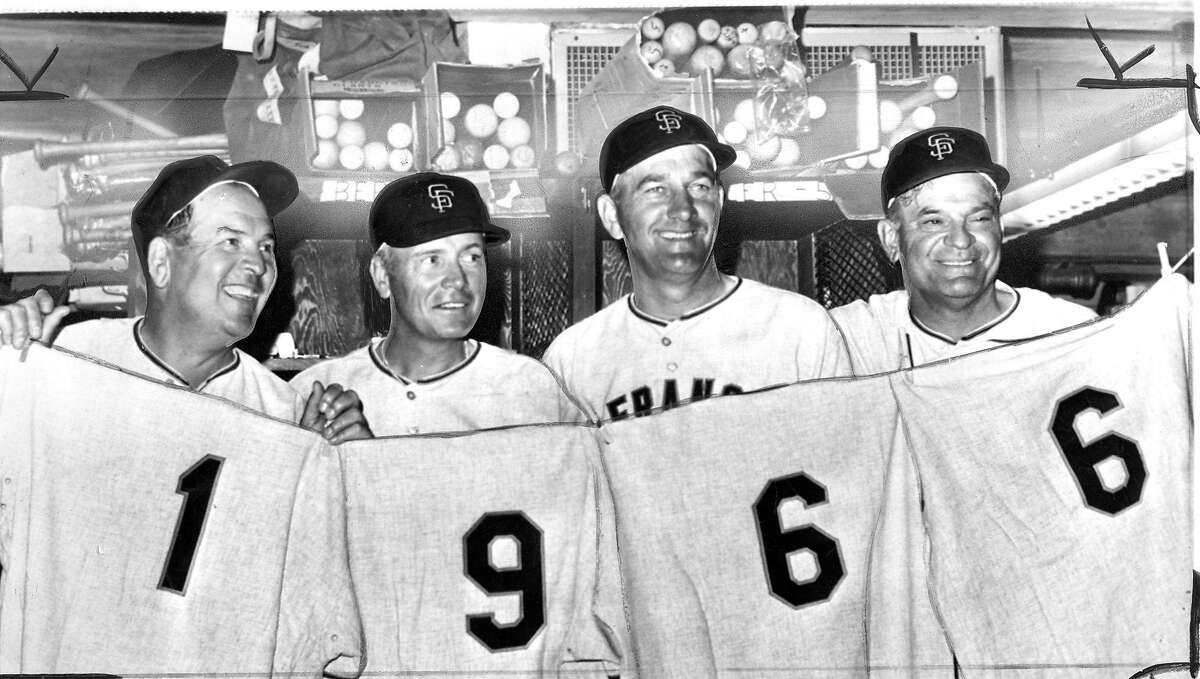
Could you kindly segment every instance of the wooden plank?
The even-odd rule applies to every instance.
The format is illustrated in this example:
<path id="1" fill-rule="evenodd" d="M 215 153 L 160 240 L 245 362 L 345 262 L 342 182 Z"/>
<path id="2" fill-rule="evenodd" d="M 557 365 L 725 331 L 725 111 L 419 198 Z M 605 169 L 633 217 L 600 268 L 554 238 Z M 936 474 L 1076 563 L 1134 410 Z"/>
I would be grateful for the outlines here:
<path id="1" fill-rule="evenodd" d="M 354 240 L 306 240 L 296 246 L 292 253 L 294 313 L 289 327 L 300 355 L 340 356 L 366 344 L 371 335 L 368 329 L 363 287 L 366 276 L 361 246 Z"/>

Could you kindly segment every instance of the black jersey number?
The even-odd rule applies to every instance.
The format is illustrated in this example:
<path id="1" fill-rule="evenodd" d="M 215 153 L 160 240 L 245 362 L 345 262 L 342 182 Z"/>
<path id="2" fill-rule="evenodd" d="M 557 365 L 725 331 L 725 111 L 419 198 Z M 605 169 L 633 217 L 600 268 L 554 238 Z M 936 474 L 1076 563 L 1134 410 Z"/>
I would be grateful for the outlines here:
<path id="1" fill-rule="evenodd" d="M 469 633 L 491 651 L 504 651 L 526 647 L 545 624 L 542 531 L 522 512 L 485 513 L 464 537 L 464 563 L 466 575 L 485 592 L 492 595 L 517 593 L 521 596 L 521 616 L 516 622 L 499 625 L 492 614 L 467 615 L 467 628 Z M 504 537 L 512 538 L 517 543 L 518 565 L 508 568 L 497 568 L 492 561 L 490 547 L 495 540 Z"/>
<path id="2" fill-rule="evenodd" d="M 185 594 L 190 572 L 204 527 L 213 494 L 224 459 L 210 455 L 204 457 L 179 476 L 176 492 L 184 496 L 183 506 L 178 518 L 176 528 L 159 583 L 159 588 L 175 592 L 181 595 Z"/>
<path id="3" fill-rule="evenodd" d="M 1090 387 L 1086 387 L 1057 402 L 1051 427 L 1051 431 L 1079 487 L 1085 503 L 1096 510 L 1115 515 L 1140 501 L 1146 477 L 1145 464 L 1136 443 L 1116 433 L 1110 433 L 1084 446 L 1074 427 L 1079 414 L 1091 409 L 1103 415 L 1121 407 L 1118 397 L 1113 393 Z M 1096 468 L 1097 464 L 1111 457 L 1119 458 L 1125 466 L 1128 478 L 1119 488 L 1106 488 Z"/>
<path id="4" fill-rule="evenodd" d="M 785 500 L 798 497 L 808 508 L 827 502 L 826 488 L 802 472 L 769 481 L 754 505 L 763 562 L 770 593 L 795 608 L 827 600 L 845 575 L 844 565 L 836 539 L 813 525 L 808 524 L 788 530 L 783 530 L 779 516 L 779 507 Z M 789 554 L 803 550 L 809 551 L 816 560 L 817 574 L 806 581 L 798 581 L 793 578 L 788 563 Z"/>

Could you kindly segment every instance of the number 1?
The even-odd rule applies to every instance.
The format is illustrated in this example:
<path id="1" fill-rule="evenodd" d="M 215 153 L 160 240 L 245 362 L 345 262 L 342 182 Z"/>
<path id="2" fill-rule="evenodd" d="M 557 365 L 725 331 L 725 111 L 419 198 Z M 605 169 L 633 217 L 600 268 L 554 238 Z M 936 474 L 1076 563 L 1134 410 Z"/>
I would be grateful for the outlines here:
<path id="1" fill-rule="evenodd" d="M 183 507 L 178 519 L 175 532 L 159 584 L 159 588 L 184 595 L 191 568 L 203 529 L 219 473 L 224 459 L 209 454 L 179 476 L 176 492 L 184 496 Z"/>

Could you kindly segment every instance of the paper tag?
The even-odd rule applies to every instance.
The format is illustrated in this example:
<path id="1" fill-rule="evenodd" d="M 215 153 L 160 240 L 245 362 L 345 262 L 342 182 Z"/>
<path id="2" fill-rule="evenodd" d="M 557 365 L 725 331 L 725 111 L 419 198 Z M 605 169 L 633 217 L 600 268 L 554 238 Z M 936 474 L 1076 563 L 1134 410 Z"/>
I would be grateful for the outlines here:
<path id="1" fill-rule="evenodd" d="M 284 91 L 284 86 L 278 73 L 277 66 L 273 66 L 263 77 L 263 85 L 268 98 L 278 98 Z"/>
<path id="2" fill-rule="evenodd" d="M 282 119 L 277 99 L 269 99 L 260 103 L 257 108 L 256 113 L 259 120 L 266 123 L 282 125 Z"/>
<path id="3" fill-rule="evenodd" d="M 249 53 L 253 51 L 253 44 L 255 36 L 258 31 L 259 13 L 255 12 L 229 12 L 227 16 L 222 45 L 223 49 Z"/>

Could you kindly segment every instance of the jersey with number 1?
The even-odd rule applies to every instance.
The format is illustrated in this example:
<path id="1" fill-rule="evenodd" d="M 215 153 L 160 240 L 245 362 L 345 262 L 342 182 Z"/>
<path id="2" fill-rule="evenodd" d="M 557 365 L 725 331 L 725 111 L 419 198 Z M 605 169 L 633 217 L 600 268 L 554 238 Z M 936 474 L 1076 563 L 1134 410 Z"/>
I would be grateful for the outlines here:
<path id="1" fill-rule="evenodd" d="M 350 564 L 362 612 L 367 650 L 366 672 L 409 677 L 484 676 L 554 676 L 587 660 L 615 669 L 625 625 L 622 612 L 605 620 L 597 592 L 604 568 L 616 569 L 615 556 L 606 554 L 599 542 L 598 477 L 594 428 L 552 425 L 507 428 L 456 436 L 408 436 L 349 442 L 340 446 L 347 490 Z"/>
<path id="2" fill-rule="evenodd" d="M 320 436 L 220 400 L 119 371 L 67 353 L 34 346 L 23 363 L 14 349 L 0 350 L 0 673 L 98 673 L 173 676 L 263 675 L 272 672 L 319 676 L 328 661 L 330 671 L 352 672 L 360 665 L 361 632 L 345 558 L 343 498 L 335 454 Z"/>
<path id="3" fill-rule="evenodd" d="M 867 589 L 871 538 L 882 499 L 886 464 L 896 420 L 896 409 L 885 379 L 820 380 L 752 394 L 701 402 L 658 414 L 603 425 L 603 459 L 615 502 L 618 546 L 636 658 L 643 677 L 822 677 L 844 679 L 868 676 Z"/>
<path id="4" fill-rule="evenodd" d="M 640 311 L 630 294 L 564 331 L 549 347 L 543 359 L 565 381 L 568 391 L 576 396 L 590 418 L 596 421 L 616 420 L 672 408 L 682 403 L 817 378 L 850 374 L 850 366 L 843 339 L 825 309 L 807 297 L 746 279 L 739 279 L 728 294 L 675 320 L 665 321 Z"/>
<path id="5" fill-rule="evenodd" d="M 1188 351 L 1190 288 L 1177 274 L 1160 282 L 1133 305 L 1113 316 L 1045 338 L 890 375 L 921 483 L 930 542 L 930 577 L 935 605 L 965 677 L 1029 677 L 1125 679 L 1146 666 L 1188 659 L 1192 574 L 1192 426 Z"/>

